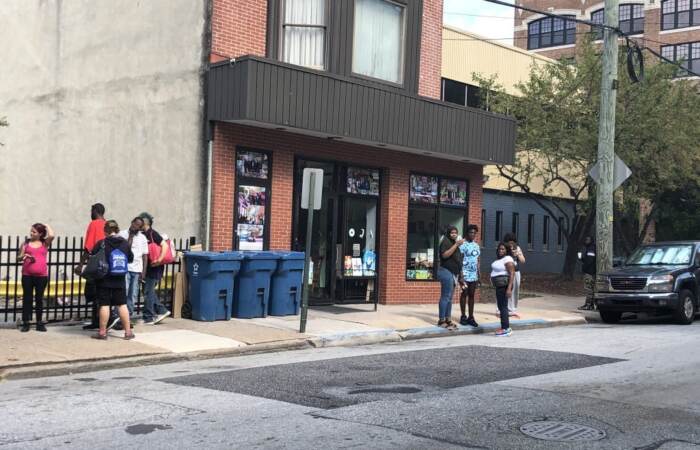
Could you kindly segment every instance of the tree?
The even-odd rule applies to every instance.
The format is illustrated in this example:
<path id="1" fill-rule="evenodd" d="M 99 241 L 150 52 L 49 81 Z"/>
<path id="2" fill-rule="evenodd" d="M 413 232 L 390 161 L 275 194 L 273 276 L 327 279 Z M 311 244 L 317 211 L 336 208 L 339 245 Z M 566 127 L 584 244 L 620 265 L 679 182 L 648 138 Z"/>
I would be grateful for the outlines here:
<path id="1" fill-rule="evenodd" d="M 514 165 L 497 166 L 501 176 L 508 180 L 510 189 L 522 191 L 535 201 L 552 219 L 561 216 L 567 218 L 560 224 L 553 220 L 560 227 L 567 243 L 567 252 L 562 273 L 569 278 L 574 274 L 577 253 L 585 235 L 593 233 L 595 212 L 595 186 L 587 174 L 596 160 L 601 63 L 594 45 L 588 40 L 579 46 L 575 65 L 562 62 L 533 66 L 529 78 L 516 86 L 521 95 L 507 96 L 495 78 L 479 78 L 480 86 L 490 94 L 482 96 L 483 106 L 493 111 L 512 114 L 518 121 L 517 151 Z M 674 78 L 677 67 L 667 64 L 648 65 L 645 80 L 634 85 L 626 75 L 625 52 L 621 51 L 618 89 L 615 152 L 633 170 L 633 175 L 616 194 L 618 199 L 616 215 L 636 214 L 639 209 L 630 207 L 641 199 L 648 199 L 656 206 L 663 192 L 697 182 L 700 164 L 700 97 L 697 86 L 688 81 Z M 570 220 L 552 194 L 564 187 L 575 204 L 575 214 Z M 645 233 L 643 223 L 625 245 L 634 247 Z M 646 227 L 655 215 L 654 207 L 646 222 Z M 541 183 L 541 189 L 533 190 L 534 182 Z"/>

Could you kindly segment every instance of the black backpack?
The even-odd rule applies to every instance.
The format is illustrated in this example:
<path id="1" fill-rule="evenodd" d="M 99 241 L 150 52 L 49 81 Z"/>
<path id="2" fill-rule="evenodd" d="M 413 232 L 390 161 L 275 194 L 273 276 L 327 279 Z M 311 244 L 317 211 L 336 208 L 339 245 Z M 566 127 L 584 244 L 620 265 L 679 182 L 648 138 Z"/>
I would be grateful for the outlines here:
<path id="1" fill-rule="evenodd" d="M 107 259 L 106 254 L 104 240 L 100 246 L 100 247 L 96 253 L 89 255 L 86 265 L 81 274 L 84 278 L 94 280 L 103 278 L 110 273 L 110 265 Z"/>

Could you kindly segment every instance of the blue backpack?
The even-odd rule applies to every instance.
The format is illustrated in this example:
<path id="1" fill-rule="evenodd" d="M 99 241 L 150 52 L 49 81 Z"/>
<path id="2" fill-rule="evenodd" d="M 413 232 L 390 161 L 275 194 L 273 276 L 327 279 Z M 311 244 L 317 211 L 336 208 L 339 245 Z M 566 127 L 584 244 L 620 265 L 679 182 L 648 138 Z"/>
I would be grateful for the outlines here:
<path id="1" fill-rule="evenodd" d="M 109 267 L 109 275 L 126 275 L 128 272 L 128 260 L 127 256 L 123 251 L 118 248 L 113 248 L 110 254 L 108 259 Z"/>

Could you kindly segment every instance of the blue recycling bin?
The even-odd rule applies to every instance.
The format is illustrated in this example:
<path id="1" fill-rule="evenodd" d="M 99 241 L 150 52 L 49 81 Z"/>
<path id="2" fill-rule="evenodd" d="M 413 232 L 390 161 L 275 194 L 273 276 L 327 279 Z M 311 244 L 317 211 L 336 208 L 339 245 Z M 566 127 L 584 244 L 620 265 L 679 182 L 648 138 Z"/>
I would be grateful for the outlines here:
<path id="1" fill-rule="evenodd" d="M 235 287 L 235 294 L 233 304 L 233 317 L 240 318 L 250 318 L 265 317 L 267 313 L 272 273 L 276 270 L 280 254 L 276 252 L 265 251 L 265 252 L 248 251 L 242 252 L 243 258 Z"/>
<path id="2" fill-rule="evenodd" d="M 243 257 L 240 252 L 228 252 L 224 253 L 208 252 L 187 252 L 186 258 L 189 287 L 189 298 L 192 314 L 192 319 L 201 321 L 230 320 L 232 316 L 233 298 L 234 294 L 235 278 L 240 268 Z"/>
<path id="3" fill-rule="evenodd" d="M 299 314 L 302 291 L 302 284 L 305 256 L 305 252 L 281 252 L 277 268 L 272 277 L 268 314 L 274 316 L 295 315 Z"/>

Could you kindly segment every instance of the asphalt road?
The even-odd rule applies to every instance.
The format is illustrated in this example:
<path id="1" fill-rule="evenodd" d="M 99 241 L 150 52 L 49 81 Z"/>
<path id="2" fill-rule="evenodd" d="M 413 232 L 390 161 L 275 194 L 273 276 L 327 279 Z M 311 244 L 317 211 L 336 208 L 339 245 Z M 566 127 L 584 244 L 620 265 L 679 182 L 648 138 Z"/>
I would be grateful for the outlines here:
<path id="1" fill-rule="evenodd" d="M 658 322 L 612 326 L 599 324 L 523 331 L 505 339 L 488 336 L 462 336 L 350 348 L 329 348 L 115 370 L 69 376 L 5 382 L 0 387 L 0 449 L 193 448 L 229 449 L 234 448 L 385 448 L 408 449 L 447 448 L 534 449 L 543 448 L 700 449 L 700 324 L 681 326 Z M 580 439 L 572 443 L 536 439 L 521 432 L 523 426 L 548 433 L 554 438 Z"/>

